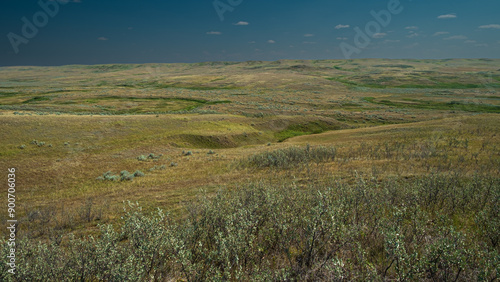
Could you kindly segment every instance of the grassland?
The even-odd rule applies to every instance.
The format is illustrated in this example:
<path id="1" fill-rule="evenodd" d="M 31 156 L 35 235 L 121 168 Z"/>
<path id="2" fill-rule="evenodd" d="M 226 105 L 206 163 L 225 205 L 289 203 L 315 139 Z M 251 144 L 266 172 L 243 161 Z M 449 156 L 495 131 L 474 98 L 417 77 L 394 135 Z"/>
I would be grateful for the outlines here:
<path id="1" fill-rule="evenodd" d="M 17 214 L 20 221 L 18 235 L 29 248 L 39 248 L 38 256 L 51 255 L 62 258 L 38 273 L 54 268 L 52 279 L 59 279 L 70 268 L 83 263 L 73 260 L 70 250 L 83 243 L 91 256 L 97 256 L 94 246 L 105 243 L 85 239 L 89 235 L 109 241 L 123 257 L 113 268 L 89 267 L 85 280 L 167 280 L 171 279 L 204 280 L 343 280 L 498 280 L 500 276 L 500 252 L 498 240 L 500 192 L 498 173 L 500 168 L 500 60 L 335 60 L 181 64 L 115 65 L 44 67 L 0 67 L 0 168 L 16 167 L 17 181 Z M 131 268 L 126 259 L 145 241 L 132 235 L 147 227 L 152 237 L 148 240 L 183 244 L 190 254 L 182 253 L 178 245 L 162 245 L 161 251 L 173 254 L 159 259 L 153 244 L 144 247 L 155 260 L 134 259 L 137 268 Z M 123 215 L 124 201 L 138 202 L 143 210 Z M 47 280 L 27 266 L 21 277 L 28 280 Z M 160 219 L 148 214 L 159 207 L 170 214 Z M 112 235 L 106 224 L 121 228 L 124 235 Z M 122 171 L 142 173 L 140 177 L 119 177 Z M 465 253 L 455 253 L 447 246 L 459 246 Z M 308 233 L 316 227 L 329 232 Z M 297 239 L 286 230 L 299 230 Z M 168 234 L 164 226 L 169 226 L 176 232 Z M 154 268 L 142 268 L 145 260 Z M 105 178 L 107 171 L 118 179 Z M 395 230 L 388 222 L 399 222 Z M 8 215 L 1 213 L 0 218 L 4 222 Z M 324 237 L 334 231 L 336 237 Z M 249 219 L 239 223 L 234 218 Z M 6 199 L 5 188 L 0 195 Z"/>

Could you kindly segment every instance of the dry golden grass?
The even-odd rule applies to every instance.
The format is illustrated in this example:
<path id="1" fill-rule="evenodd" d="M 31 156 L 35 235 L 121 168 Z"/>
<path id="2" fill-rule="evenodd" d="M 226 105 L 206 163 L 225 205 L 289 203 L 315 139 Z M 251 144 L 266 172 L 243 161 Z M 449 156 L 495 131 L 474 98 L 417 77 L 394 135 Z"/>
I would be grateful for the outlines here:
<path id="1" fill-rule="evenodd" d="M 381 179 L 392 176 L 407 177 L 429 173 L 434 169 L 458 169 L 470 173 L 499 163 L 500 116 L 496 113 L 480 114 L 459 108 L 420 108 L 369 103 L 365 97 L 374 97 L 375 101 L 389 100 L 398 103 L 417 104 L 424 100 L 434 105 L 456 101 L 478 105 L 498 105 L 499 97 L 496 86 L 500 61 L 409 61 L 361 60 L 349 62 L 333 61 L 294 61 L 205 64 L 74 66 L 55 68 L 0 68 L 0 133 L 0 168 L 17 167 L 19 216 L 26 216 L 32 210 L 43 208 L 69 211 L 76 210 L 90 198 L 97 207 L 106 206 L 106 220 L 112 221 L 120 215 L 123 200 L 139 201 L 143 206 L 151 208 L 160 206 L 179 213 L 182 202 L 195 197 L 201 190 L 214 191 L 224 186 L 232 187 L 266 177 L 307 179 L 314 173 L 319 181 L 332 176 L 350 178 L 356 173 L 370 174 Z M 345 159 L 290 171 L 279 172 L 236 167 L 239 161 L 258 153 L 306 144 L 335 146 Z M 144 111 L 154 110 L 159 105 L 147 103 L 147 98 L 184 98 L 208 101 L 231 101 L 226 104 L 202 104 L 190 112 L 144 115 L 76 115 L 75 111 L 89 100 L 111 96 L 143 98 L 136 103 L 113 101 L 100 105 L 122 109 L 142 107 Z M 405 145 L 409 153 L 430 147 L 444 148 L 446 156 L 407 160 L 390 156 L 367 156 L 374 147 Z M 132 181 L 104 182 L 95 179 L 108 171 L 118 174 L 123 170 L 132 171 L 140 170 L 147 174 Z M 340 130 L 291 138 L 278 144 L 279 136 L 310 134 L 308 126 L 315 123 L 323 123 Z M 441 74 L 434 83 L 453 88 L 395 88 L 401 85 L 433 82 L 428 78 Z M 137 156 L 164 154 L 159 160 L 138 161 Z M 169 109 L 178 110 L 191 105 L 188 100 Z M 481 83 L 483 88 L 467 88 L 460 85 Z M 22 103 L 35 97 L 46 97 L 53 99 Z M 80 230 L 96 224 L 92 222 L 79 225 Z M 389 78 L 399 78 L 393 86 L 388 84 Z M 44 147 L 29 143 L 33 140 L 45 143 Z M 152 167 L 165 165 L 165 169 L 149 171 Z M 381 88 L 373 87 L 371 80 L 380 82 Z M 183 155 L 182 151 L 192 151 L 192 156 Z M 30 115 L 12 114 L 16 111 Z M 473 108 L 481 113 L 483 108 Z"/>

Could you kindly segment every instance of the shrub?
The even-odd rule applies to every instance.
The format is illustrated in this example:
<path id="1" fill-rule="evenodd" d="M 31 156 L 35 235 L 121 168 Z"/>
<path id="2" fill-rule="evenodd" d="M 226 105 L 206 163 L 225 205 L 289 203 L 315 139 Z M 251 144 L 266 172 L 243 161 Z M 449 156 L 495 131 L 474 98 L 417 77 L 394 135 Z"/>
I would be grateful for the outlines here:
<path id="1" fill-rule="evenodd" d="M 130 181 L 134 179 L 135 175 L 128 172 L 129 171 L 124 170 L 122 172 L 121 170 L 120 176 L 120 180 L 122 181 L 126 181 L 126 180 Z"/>
<path id="2" fill-rule="evenodd" d="M 112 181 L 118 181 L 120 179 L 118 175 L 113 175 L 109 177 L 109 180 Z"/>
<path id="3" fill-rule="evenodd" d="M 47 143 L 36 140 L 33 140 L 29 143 L 35 145 L 37 145 L 39 147 L 45 146 L 45 144 Z"/>
<path id="4" fill-rule="evenodd" d="M 155 160 L 156 160 L 160 159 L 163 155 L 162 154 L 158 155 L 153 154 L 155 153 L 151 153 L 147 156 L 143 155 L 141 155 L 136 158 L 140 161 Z"/>
<path id="5" fill-rule="evenodd" d="M 84 205 L 80 207 L 79 214 L 80 218 L 84 221 L 87 222 L 91 222 L 94 218 L 93 208 L 94 204 L 92 200 L 89 198 L 87 198 Z"/>
<path id="6" fill-rule="evenodd" d="M 19 265 L 16 281 L 50 280 L 115 281 L 164 281 L 174 278 L 190 281 L 390 281 L 494 281 L 498 279 L 500 255 L 498 247 L 493 244 L 496 230 L 482 225 L 488 220 L 498 220 L 497 206 L 500 184 L 498 178 L 485 176 L 473 178 L 432 175 L 413 179 L 391 179 L 381 182 L 357 178 L 354 183 L 338 182 L 310 185 L 304 189 L 291 182 L 284 181 L 277 185 L 254 183 L 238 189 L 221 190 L 212 196 L 205 195 L 185 207 L 184 217 L 173 218 L 159 209 L 156 213 L 146 214 L 139 206 L 128 203 L 119 230 L 109 226 L 100 226 L 100 235 L 83 239 L 68 238 L 64 244 L 57 244 L 53 241 L 42 243 L 37 240 L 16 241 L 16 258 Z M 82 209 L 82 220 L 93 219 L 92 202 L 88 201 Z M 435 200 L 429 202 L 429 185 L 444 191 L 433 196 Z M 8 266 L 4 263 L 0 270 L 0 280 L 8 281 L 5 275 Z M 2 240 L 1 256 L 7 257 L 9 246 Z M 470 214 L 477 214 L 478 228 L 471 220 Z M 462 197 L 470 191 L 474 191 L 472 198 Z"/>
<path id="7" fill-rule="evenodd" d="M 138 170 L 136 170 L 133 175 L 136 177 L 144 177 L 145 175 L 142 171 Z"/>
<path id="8" fill-rule="evenodd" d="M 271 152 L 267 152 L 254 155 L 242 161 L 242 165 L 247 166 L 261 168 L 280 168 L 285 169 L 297 166 L 311 162 L 321 163 L 322 162 L 329 162 L 334 160 L 336 156 L 336 149 L 333 147 L 326 147 L 322 146 L 316 147 L 310 147 L 308 144 L 305 148 L 295 147 L 291 147 L 283 149 L 279 149 Z"/>
<path id="9" fill-rule="evenodd" d="M 163 156 L 162 154 L 158 155 L 156 155 L 152 153 L 151 152 L 148 156 L 148 159 L 156 160 L 161 158 Z"/>
<path id="10" fill-rule="evenodd" d="M 157 166 L 155 164 L 155 166 L 149 169 L 149 171 L 159 170 L 163 170 L 167 167 L 165 165 Z"/>
<path id="11" fill-rule="evenodd" d="M 119 176 L 115 175 L 110 171 L 107 171 L 109 172 L 105 172 L 102 176 L 100 176 L 95 179 L 102 181 L 118 181 L 120 179 Z"/>
<path id="12" fill-rule="evenodd" d="M 121 171 L 120 175 L 115 175 L 110 171 L 109 171 L 98 177 L 95 179 L 102 181 L 117 181 L 119 180 L 124 181 L 128 180 L 129 181 L 133 180 L 135 176 L 141 177 L 145 174 L 138 170 L 133 174 L 132 174 L 125 170 Z"/>
<path id="13" fill-rule="evenodd" d="M 146 161 L 147 159 L 148 158 L 144 155 L 141 155 L 136 158 L 140 161 Z"/>

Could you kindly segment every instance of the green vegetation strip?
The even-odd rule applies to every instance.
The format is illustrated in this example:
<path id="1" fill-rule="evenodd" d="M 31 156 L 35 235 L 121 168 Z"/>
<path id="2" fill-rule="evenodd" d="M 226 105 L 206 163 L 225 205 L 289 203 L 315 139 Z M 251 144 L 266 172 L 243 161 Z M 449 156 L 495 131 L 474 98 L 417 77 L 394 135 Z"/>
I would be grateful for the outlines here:
<path id="1" fill-rule="evenodd" d="M 412 108 L 421 109 L 444 110 L 453 110 L 471 112 L 494 113 L 500 113 L 500 106 L 491 105 L 485 104 L 480 104 L 464 103 L 459 101 L 443 102 L 426 101 L 416 100 L 411 100 L 417 103 L 406 103 L 384 100 L 377 101 L 372 97 L 365 97 L 363 100 L 370 103 L 387 106 L 399 108 Z"/>
<path id="2" fill-rule="evenodd" d="M 43 109 L 29 109 L 25 107 L 19 108 L 22 104 L 33 104 L 37 106 L 51 106 L 51 110 L 62 112 L 88 112 L 122 114 L 158 113 L 174 112 L 179 111 L 188 111 L 196 109 L 204 105 L 210 105 L 232 103 L 228 100 L 215 101 L 203 100 L 204 99 L 165 97 L 132 97 L 112 96 L 85 98 L 74 100 L 63 100 L 59 101 L 55 100 L 49 103 L 38 103 L 52 100 L 52 97 L 42 96 L 35 96 L 16 105 L 10 105 L 10 109 L 29 110 L 45 110 Z M 114 101 L 123 102 L 130 101 L 143 102 L 147 105 L 144 105 L 127 109 L 114 109 L 105 103 Z M 90 108 L 59 109 L 57 106 L 66 105 L 80 105 L 83 104 L 97 104 Z M 189 102 L 181 108 L 167 110 L 168 106 L 167 102 Z M 103 101 L 102 105 L 98 104 Z M 152 102 L 160 102 L 159 104 Z M 149 105 L 153 108 L 148 108 Z M 151 105 L 147 104 L 149 101 Z"/>
<path id="3" fill-rule="evenodd" d="M 0 92 L 0 98 L 4 98 L 11 97 L 18 95 L 22 94 L 21 93 L 13 92 Z"/>
<path id="4" fill-rule="evenodd" d="M 374 88 L 383 89 L 390 88 L 413 89 L 465 89 L 488 88 L 500 88 L 500 84 L 496 83 L 478 84 L 473 84 L 451 83 L 445 83 L 441 82 L 434 84 L 413 84 L 391 85 L 386 85 L 371 83 L 361 83 L 351 80 L 346 79 L 342 77 L 329 77 L 328 80 L 335 81 L 342 83 L 349 86 L 370 88 Z M 388 78 L 383 78 L 386 80 Z"/>
<path id="5" fill-rule="evenodd" d="M 109 100 L 132 100 L 130 101 L 137 100 L 153 100 L 174 101 L 182 101 L 195 102 L 197 103 L 210 105 L 213 104 L 220 104 L 231 103 L 231 101 L 227 100 L 215 101 L 211 101 L 199 99 L 189 98 L 181 98 L 183 97 L 175 98 L 151 97 L 133 97 L 111 96 L 107 96 L 105 97 L 101 97 L 85 100 L 88 101 Z"/>
<path id="6" fill-rule="evenodd" d="M 121 87 L 142 88 L 154 88 L 158 89 L 179 88 L 193 90 L 205 91 L 212 90 L 230 90 L 241 89 L 233 86 L 212 86 L 194 85 L 190 85 L 175 83 L 167 84 L 155 82 L 145 82 L 143 83 L 123 83 L 116 85 Z M 107 84 L 102 84 L 105 85 Z"/>
<path id="7" fill-rule="evenodd" d="M 34 102 L 47 101 L 52 100 L 48 97 L 40 96 L 37 96 L 23 102 L 21 103 L 25 104 Z"/>
<path id="8" fill-rule="evenodd" d="M 279 142 L 283 142 L 287 139 L 298 136 L 322 133 L 329 130 L 337 130 L 341 128 L 337 125 L 333 125 L 323 121 L 315 121 L 317 122 L 312 122 L 301 124 L 290 125 L 286 129 L 275 134 L 275 136 Z"/>

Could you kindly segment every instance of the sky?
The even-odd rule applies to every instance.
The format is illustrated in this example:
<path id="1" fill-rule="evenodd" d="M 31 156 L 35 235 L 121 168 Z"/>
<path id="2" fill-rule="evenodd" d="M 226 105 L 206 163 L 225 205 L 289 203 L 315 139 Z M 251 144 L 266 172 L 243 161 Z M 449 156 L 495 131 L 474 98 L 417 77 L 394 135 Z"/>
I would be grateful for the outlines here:
<path id="1" fill-rule="evenodd" d="M 233 61 L 297 59 L 411 58 L 416 59 L 473 58 L 500 58 L 500 0 L 263 0 L 145 0 L 141 1 L 121 0 L 0 0 L 0 66 L 28 65 L 45 66 L 76 64 L 147 63 L 185 63 L 211 61 Z"/>

